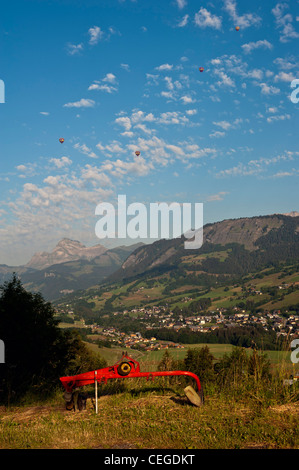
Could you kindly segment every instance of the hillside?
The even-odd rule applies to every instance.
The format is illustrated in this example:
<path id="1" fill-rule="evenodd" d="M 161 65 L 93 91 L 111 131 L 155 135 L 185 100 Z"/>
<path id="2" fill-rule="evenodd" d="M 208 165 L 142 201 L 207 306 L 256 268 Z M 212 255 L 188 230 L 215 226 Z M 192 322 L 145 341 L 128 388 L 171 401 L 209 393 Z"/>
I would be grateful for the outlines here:
<path id="1" fill-rule="evenodd" d="M 228 343 L 232 341 L 250 344 L 252 336 L 275 350 L 278 335 L 299 335 L 298 314 L 299 310 L 298 217 L 279 216 L 267 217 L 217 223 L 217 230 L 224 229 L 223 240 L 214 232 L 216 224 L 208 226 L 206 233 L 209 237 L 200 250 L 184 250 L 181 239 L 163 240 L 137 249 L 131 254 L 119 269 L 100 285 L 86 290 L 83 289 L 55 302 L 57 309 L 67 323 L 67 313 L 71 310 L 77 320 L 81 318 L 106 328 L 113 327 L 119 332 L 112 339 L 118 342 L 120 332 L 141 332 L 143 337 L 154 336 L 162 340 L 170 340 L 177 343 L 208 342 Z M 249 249 L 236 242 L 238 230 L 243 223 L 251 240 Z M 248 233 L 248 227 L 254 227 L 253 233 Z M 233 232 L 232 239 L 227 235 Z"/>
<path id="2" fill-rule="evenodd" d="M 204 226 L 203 233 L 203 246 L 197 250 L 184 250 L 184 237 L 170 240 L 160 240 L 150 245 L 143 246 L 136 250 L 126 259 L 121 268 L 107 279 L 112 282 L 144 277 L 151 273 L 160 273 L 184 271 L 185 275 L 196 275 L 205 273 L 216 275 L 243 275 L 272 263 L 292 261 L 299 258 L 299 217 L 279 215 L 227 220 Z"/>
<path id="3" fill-rule="evenodd" d="M 270 267 L 257 272 L 235 278 L 197 276 L 170 280 L 167 274 L 163 276 L 150 276 L 131 282 L 124 282 L 120 285 L 116 283 L 106 287 L 105 292 L 94 289 L 80 292 L 80 297 L 84 296 L 95 303 L 94 311 L 116 311 L 138 307 L 143 307 L 157 305 L 167 305 L 172 309 L 176 307 L 187 310 L 190 305 L 202 299 L 211 298 L 211 303 L 205 308 L 211 311 L 221 308 L 231 309 L 242 303 L 251 302 L 259 309 L 282 309 L 287 306 L 299 304 L 299 268 L 298 263 L 275 268 Z M 103 295 L 98 295 L 101 291 Z"/>

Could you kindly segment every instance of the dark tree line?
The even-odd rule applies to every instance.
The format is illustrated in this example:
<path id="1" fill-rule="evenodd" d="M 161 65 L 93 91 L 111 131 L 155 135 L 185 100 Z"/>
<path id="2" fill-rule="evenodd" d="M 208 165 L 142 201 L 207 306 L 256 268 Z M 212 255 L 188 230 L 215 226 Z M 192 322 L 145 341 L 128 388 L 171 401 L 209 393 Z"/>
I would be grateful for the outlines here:
<path id="1" fill-rule="evenodd" d="M 89 353 L 77 332 L 59 329 L 58 324 L 59 320 L 55 318 L 55 311 L 52 305 L 44 300 L 40 293 L 34 294 L 26 291 L 17 277 L 13 275 L 12 280 L 5 283 L 0 289 L 0 337 L 5 346 L 5 363 L 0 365 L 0 402 L 8 404 L 17 401 L 29 393 L 45 396 L 61 385 L 58 377 L 79 373 L 83 365 L 86 367 L 99 359 L 94 357 Z"/>
<path id="2" fill-rule="evenodd" d="M 215 344 L 230 344 L 237 346 L 248 348 L 252 347 L 254 345 L 262 349 L 277 350 L 281 349 L 281 342 L 276 336 L 275 332 L 267 332 L 261 327 L 257 326 L 239 327 L 220 328 L 208 333 L 195 332 L 188 328 L 182 328 L 177 331 L 172 329 L 165 328 L 155 329 L 149 329 L 144 332 L 144 337 L 149 338 L 153 336 L 160 340 L 170 341 L 185 344 L 198 344 L 202 343 Z"/>

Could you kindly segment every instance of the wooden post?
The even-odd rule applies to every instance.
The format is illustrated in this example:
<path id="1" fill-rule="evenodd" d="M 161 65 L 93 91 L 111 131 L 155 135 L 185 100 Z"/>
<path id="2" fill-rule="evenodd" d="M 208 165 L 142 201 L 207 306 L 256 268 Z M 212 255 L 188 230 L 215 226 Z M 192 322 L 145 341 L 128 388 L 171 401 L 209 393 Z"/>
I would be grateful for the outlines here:
<path id="1" fill-rule="evenodd" d="M 96 411 L 96 415 L 98 412 L 98 396 L 97 381 L 97 371 L 95 371 L 95 397 Z"/>

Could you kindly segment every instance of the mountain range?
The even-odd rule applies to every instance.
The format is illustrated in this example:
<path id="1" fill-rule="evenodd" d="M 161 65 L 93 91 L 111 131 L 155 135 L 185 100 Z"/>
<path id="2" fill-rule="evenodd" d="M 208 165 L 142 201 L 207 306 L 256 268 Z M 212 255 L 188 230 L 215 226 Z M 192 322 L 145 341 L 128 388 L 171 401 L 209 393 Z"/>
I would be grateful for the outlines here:
<path id="1" fill-rule="evenodd" d="M 203 229 L 203 244 L 201 248 L 190 250 L 184 248 L 184 237 L 160 240 L 150 244 L 139 243 L 132 245 L 108 249 L 99 244 L 92 247 L 86 247 L 78 241 L 67 239 L 61 240 L 51 252 L 36 253 L 26 265 L 17 267 L 0 265 L 0 279 L 2 283 L 11 277 L 12 272 L 17 272 L 25 288 L 33 292 L 39 291 L 48 300 L 55 300 L 75 291 L 82 290 L 95 286 L 117 282 L 128 282 L 135 279 L 168 273 L 170 281 L 173 277 L 192 277 L 200 275 L 211 276 L 237 276 L 258 270 L 264 266 L 299 259 L 299 215 L 296 211 L 286 215 L 278 214 L 263 216 L 224 220 L 220 222 L 206 224 Z"/>
<path id="2" fill-rule="evenodd" d="M 0 265 L 0 281 L 2 283 L 10 279 L 13 273 L 16 273 L 21 280 L 24 287 L 33 292 L 40 292 L 46 300 L 53 300 L 79 289 L 86 289 L 94 284 L 98 284 L 120 267 L 129 254 L 143 244 L 139 243 L 129 246 L 122 246 L 112 249 L 108 249 L 99 244 L 92 247 L 87 247 L 78 241 L 65 238 L 60 240 L 51 252 L 41 252 L 34 254 L 28 263 L 22 266 L 12 267 L 5 265 Z"/>
<path id="3" fill-rule="evenodd" d="M 104 253 L 107 249 L 103 246 L 99 244 L 92 247 L 87 247 L 78 241 L 65 238 L 58 242 L 58 243 L 54 249 L 50 253 L 46 252 L 39 252 L 35 254 L 31 259 L 25 266 L 27 268 L 44 269 L 50 266 L 76 260 L 91 260 L 96 257 Z"/>

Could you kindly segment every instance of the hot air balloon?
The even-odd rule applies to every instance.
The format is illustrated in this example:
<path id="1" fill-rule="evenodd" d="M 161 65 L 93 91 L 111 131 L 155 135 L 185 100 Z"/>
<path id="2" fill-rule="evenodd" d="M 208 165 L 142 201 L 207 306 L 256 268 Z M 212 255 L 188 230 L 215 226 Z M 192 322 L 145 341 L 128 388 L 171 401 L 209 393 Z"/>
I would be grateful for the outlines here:
<path id="1" fill-rule="evenodd" d="M 235 31 L 239 31 L 240 29 L 240 27 L 238 25 L 235 29 L 237 30 Z"/>
<path id="2" fill-rule="evenodd" d="M 135 154 L 137 157 L 140 156 L 140 151 L 136 151 Z"/>
<path id="3" fill-rule="evenodd" d="M 202 72 L 204 71 L 204 68 L 203 67 L 199 67 L 199 71 Z"/>
<path id="4" fill-rule="evenodd" d="M 59 138 L 59 142 L 62 144 L 64 142 L 64 138 Z"/>

